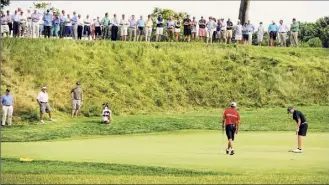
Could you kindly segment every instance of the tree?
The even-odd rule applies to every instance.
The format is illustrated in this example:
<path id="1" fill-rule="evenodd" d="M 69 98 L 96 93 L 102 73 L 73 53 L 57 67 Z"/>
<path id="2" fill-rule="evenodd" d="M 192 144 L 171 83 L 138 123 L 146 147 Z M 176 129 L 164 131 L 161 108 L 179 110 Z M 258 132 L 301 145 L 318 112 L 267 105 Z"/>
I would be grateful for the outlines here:
<path id="1" fill-rule="evenodd" d="M 5 6 L 9 6 L 10 2 L 10 0 L 1 0 L 1 8 L 4 8 Z"/>
<path id="2" fill-rule="evenodd" d="M 239 18 L 241 22 L 242 26 L 245 22 L 247 22 L 249 18 L 249 16 L 250 0 L 241 0 L 239 14 Z"/>
<path id="3" fill-rule="evenodd" d="M 151 15 L 153 20 L 155 20 L 158 16 L 160 13 L 165 21 L 166 20 L 170 17 L 173 17 L 171 18 L 176 19 L 176 17 L 179 17 L 179 19 L 182 19 L 186 17 L 187 13 L 185 12 L 176 12 L 170 9 L 163 9 L 156 7 L 153 11 Z"/>
<path id="4" fill-rule="evenodd" d="M 49 3 L 45 2 L 35 2 L 33 3 L 34 7 L 35 8 L 41 10 L 44 12 L 48 9 L 53 12 L 57 12 L 55 13 L 59 15 L 60 14 L 60 10 L 59 9 L 52 6 L 50 2 Z"/>

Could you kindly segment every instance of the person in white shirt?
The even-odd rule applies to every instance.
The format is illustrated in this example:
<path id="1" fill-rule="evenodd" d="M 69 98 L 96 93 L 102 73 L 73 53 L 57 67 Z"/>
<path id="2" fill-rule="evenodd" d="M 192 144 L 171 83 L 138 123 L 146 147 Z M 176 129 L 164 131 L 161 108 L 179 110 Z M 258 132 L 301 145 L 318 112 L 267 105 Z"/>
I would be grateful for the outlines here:
<path id="1" fill-rule="evenodd" d="M 289 29 L 286 24 L 283 24 L 283 20 L 280 20 L 279 31 L 278 30 L 279 34 L 280 43 L 281 47 L 286 47 L 287 33 L 289 30 Z"/>
<path id="2" fill-rule="evenodd" d="M 120 23 L 121 29 L 120 27 L 121 33 L 121 39 L 122 41 L 126 41 L 127 40 L 128 30 L 129 22 L 125 19 L 125 15 L 123 13 L 122 18 L 120 21 Z"/>
<path id="3" fill-rule="evenodd" d="M 80 14 L 78 14 L 78 20 L 77 21 L 78 27 L 77 31 L 78 39 L 81 40 L 82 38 L 83 31 L 83 27 L 84 23 L 82 18 Z"/>
<path id="4" fill-rule="evenodd" d="M 234 29 L 235 39 L 237 42 L 238 43 L 243 44 L 242 37 L 242 26 L 240 22 L 240 20 L 238 20 L 237 23 L 238 24 L 234 26 Z"/>
<path id="5" fill-rule="evenodd" d="M 40 15 L 35 8 L 34 13 L 31 14 L 32 24 L 32 38 L 38 38 L 39 36 L 39 27 Z"/>
<path id="6" fill-rule="evenodd" d="M 71 14 L 67 14 L 67 16 L 65 18 L 65 37 L 68 38 L 72 38 L 72 21 L 70 15 Z"/>
<path id="7" fill-rule="evenodd" d="M 20 18 L 19 33 L 19 37 L 27 36 L 26 35 L 27 21 L 27 17 L 25 16 L 23 11 L 21 11 L 20 14 Z"/>
<path id="8" fill-rule="evenodd" d="M 40 107 L 40 119 L 41 123 L 44 123 L 43 119 L 43 115 L 45 112 L 49 114 L 50 121 L 53 121 L 51 114 L 51 109 L 48 102 L 49 98 L 48 100 L 48 93 L 46 91 L 47 87 L 45 86 L 43 86 L 41 91 L 38 95 L 37 97 L 37 101 Z"/>
<path id="9" fill-rule="evenodd" d="M 88 37 L 88 40 L 90 40 L 91 30 L 91 22 L 92 22 L 90 18 L 89 19 L 89 15 L 87 15 L 83 22 L 84 22 L 83 34 L 84 32 L 84 37 Z"/>
<path id="10" fill-rule="evenodd" d="M 175 23 L 175 29 L 174 30 L 175 34 L 175 38 L 177 42 L 179 41 L 179 37 L 181 26 L 181 21 L 177 15 Z"/>
<path id="11" fill-rule="evenodd" d="M 20 33 L 20 29 L 19 31 L 20 25 L 20 16 L 17 10 L 15 10 L 15 14 L 13 16 L 12 14 L 13 26 L 13 37 L 19 37 Z"/>
<path id="12" fill-rule="evenodd" d="M 220 43 L 223 39 L 225 44 L 226 42 L 227 44 L 227 32 L 226 34 L 227 29 L 227 25 L 222 17 L 221 22 L 221 28 L 220 28 L 221 30 L 220 33 L 221 31 L 220 35 L 221 33 Z"/>
<path id="13" fill-rule="evenodd" d="M 28 37 L 32 37 L 32 23 L 31 12 L 29 8 L 27 11 L 27 16 L 26 14 L 27 20 L 27 35 Z"/>
<path id="14" fill-rule="evenodd" d="M 111 122 L 112 116 L 112 112 L 109 107 L 107 103 L 105 104 L 103 104 L 102 119 L 102 123 L 106 124 L 110 124 Z"/>
<path id="15" fill-rule="evenodd" d="M 260 22 L 260 26 L 258 27 L 257 36 L 257 41 L 259 46 L 261 46 L 263 40 L 264 30 L 263 24 L 264 23 Z"/>
<path id="16" fill-rule="evenodd" d="M 112 22 L 111 33 L 111 39 L 112 41 L 116 41 L 118 38 L 118 28 L 119 22 L 115 13 L 114 16 L 111 22 Z"/>
<path id="17" fill-rule="evenodd" d="M 129 26 L 130 24 L 129 29 L 129 35 L 128 33 L 129 37 L 129 41 L 136 41 L 137 27 L 137 23 L 136 25 L 137 21 L 135 19 L 135 15 L 132 15 L 129 20 Z"/>

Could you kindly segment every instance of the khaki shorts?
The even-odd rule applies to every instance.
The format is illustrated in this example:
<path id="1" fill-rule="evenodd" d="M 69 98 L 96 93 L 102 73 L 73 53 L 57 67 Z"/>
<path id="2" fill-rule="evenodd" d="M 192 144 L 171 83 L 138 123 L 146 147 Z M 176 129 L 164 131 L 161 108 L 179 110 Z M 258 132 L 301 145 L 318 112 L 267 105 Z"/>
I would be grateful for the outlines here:
<path id="1" fill-rule="evenodd" d="M 81 106 L 81 100 L 73 100 L 72 103 L 72 109 L 75 110 L 79 110 Z"/>
<path id="2" fill-rule="evenodd" d="M 221 30 L 220 33 L 221 31 L 220 35 L 221 33 L 221 38 L 226 39 L 227 37 L 227 33 L 226 35 L 227 31 L 225 30 Z"/>
<path id="3" fill-rule="evenodd" d="M 233 34 L 232 32 L 234 31 L 231 30 L 227 30 L 226 33 L 226 37 L 228 38 L 232 38 Z"/>
<path id="4" fill-rule="evenodd" d="M 51 112 L 50 106 L 49 106 L 48 102 L 40 102 L 40 112 L 42 113 L 46 113 L 44 112 L 48 113 Z"/>

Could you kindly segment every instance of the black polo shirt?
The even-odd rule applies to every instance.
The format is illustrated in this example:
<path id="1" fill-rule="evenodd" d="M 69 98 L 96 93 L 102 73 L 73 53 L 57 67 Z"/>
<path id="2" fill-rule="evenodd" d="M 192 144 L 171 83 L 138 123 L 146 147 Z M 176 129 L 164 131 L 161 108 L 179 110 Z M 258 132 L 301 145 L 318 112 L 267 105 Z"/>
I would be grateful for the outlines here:
<path id="1" fill-rule="evenodd" d="M 303 113 L 297 110 L 295 110 L 293 114 L 293 118 L 296 122 L 297 123 L 298 123 L 298 119 L 301 119 L 301 123 L 306 123 L 307 122 L 305 116 L 302 114 Z"/>
<path id="2" fill-rule="evenodd" d="M 185 22 L 190 23 L 191 21 L 191 19 L 187 18 L 183 20 L 184 25 L 184 29 L 190 29 L 191 27 L 189 23 L 189 25 L 185 25 Z"/>

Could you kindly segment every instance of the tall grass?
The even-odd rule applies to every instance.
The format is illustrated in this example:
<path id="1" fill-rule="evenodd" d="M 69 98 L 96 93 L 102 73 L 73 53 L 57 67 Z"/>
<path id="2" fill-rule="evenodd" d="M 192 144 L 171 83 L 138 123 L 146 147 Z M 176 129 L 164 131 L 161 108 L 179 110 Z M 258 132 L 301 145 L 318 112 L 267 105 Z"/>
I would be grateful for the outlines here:
<path id="1" fill-rule="evenodd" d="M 114 113 L 121 114 L 147 113 L 166 110 L 179 110 L 196 107 L 204 107 L 215 108 L 227 106 L 228 102 L 233 100 L 238 102 L 240 106 L 249 107 L 262 107 L 285 106 L 292 103 L 296 105 L 329 104 L 329 51 L 325 49 L 249 47 L 243 46 L 195 43 L 146 43 L 98 41 L 92 42 L 67 40 L 23 39 L 4 38 L 2 42 L 2 68 L 1 85 L 2 89 L 10 86 L 16 101 L 15 112 L 23 119 L 37 119 L 37 111 L 36 96 L 42 84 L 47 84 L 51 101 L 51 107 L 60 112 L 69 112 L 71 107 L 70 98 L 70 91 L 76 81 L 80 81 L 84 90 L 85 98 L 83 109 L 83 115 L 88 116 L 98 115 L 103 102 L 110 102 Z"/>

